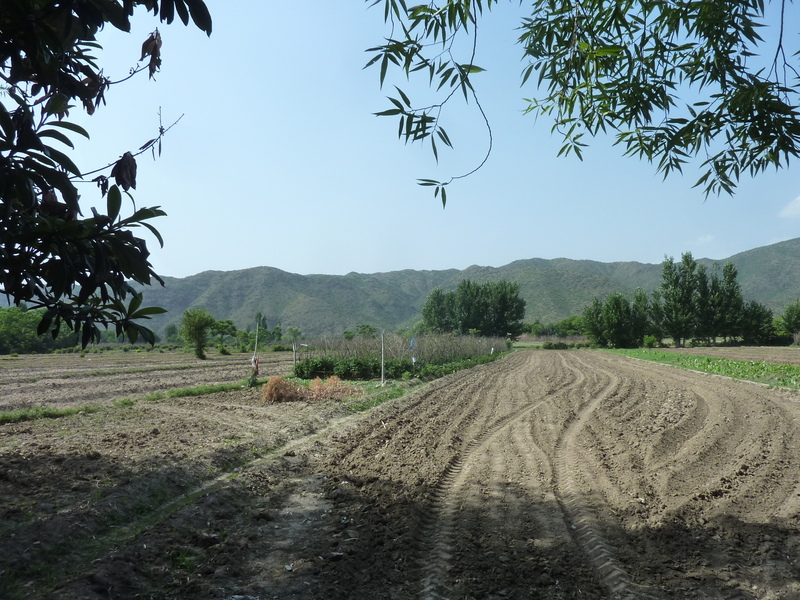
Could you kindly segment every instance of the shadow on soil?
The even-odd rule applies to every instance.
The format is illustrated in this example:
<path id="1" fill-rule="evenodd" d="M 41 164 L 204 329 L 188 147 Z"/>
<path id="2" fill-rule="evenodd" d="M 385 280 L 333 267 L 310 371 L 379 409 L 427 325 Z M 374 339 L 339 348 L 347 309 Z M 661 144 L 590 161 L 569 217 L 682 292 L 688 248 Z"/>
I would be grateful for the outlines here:
<path id="1" fill-rule="evenodd" d="M 4 497 L 0 525 L 0 597 L 8 599 L 47 598 L 57 599 L 210 598 L 264 600 L 273 598 L 376 599 L 404 600 L 421 597 L 430 572 L 441 573 L 437 597 L 457 599 L 527 598 L 600 600 L 611 597 L 580 546 L 569 536 L 570 523 L 544 530 L 538 513 L 560 514 L 559 505 L 517 504 L 518 525 L 509 531 L 483 510 L 461 507 L 455 525 L 459 532 L 443 552 L 434 542 L 439 528 L 432 487 L 359 477 L 313 466 L 309 456 L 289 453 L 268 463 L 246 466 L 239 475 L 206 490 L 193 493 L 208 474 L 164 464 L 152 469 L 132 470 L 100 455 L 21 457 L 0 466 L 0 490 Z M 728 516 L 705 521 L 688 514 L 654 528 L 643 527 L 626 533 L 612 526 L 601 532 L 633 584 L 647 590 L 645 597 L 684 599 L 799 598 L 794 587 L 800 576 L 795 560 L 800 553 L 800 537 L 796 529 L 779 524 L 753 525 Z M 69 495 L 25 475 L 31 472 L 45 478 L 60 471 L 74 473 Z M 212 462 L 229 467 L 243 461 L 243 450 L 234 448 L 217 451 Z M 525 491 L 510 485 L 505 493 L 523 499 Z M 72 498 L 71 504 L 59 504 L 59 498 Z"/>

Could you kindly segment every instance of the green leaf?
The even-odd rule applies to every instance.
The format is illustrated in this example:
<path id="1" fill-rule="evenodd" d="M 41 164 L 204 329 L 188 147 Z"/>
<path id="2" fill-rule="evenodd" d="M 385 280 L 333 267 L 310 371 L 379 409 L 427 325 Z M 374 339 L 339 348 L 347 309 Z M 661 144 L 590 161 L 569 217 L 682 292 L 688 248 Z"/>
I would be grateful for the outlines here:
<path id="1" fill-rule="evenodd" d="M 596 49 L 594 53 L 597 56 L 606 56 L 617 55 L 621 53 L 625 49 L 621 46 L 617 45 L 609 45 L 611 46 L 606 46 Z"/>
<path id="2" fill-rule="evenodd" d="M 88 132 L 82 127 L 73 123 L 65 121 L 56 121 L 49 123 L 50 126 L 59 127 L 70 130 L 89 139 L 90 137 Z"/>
<path id="3" fill-rule="evenodd" d="M 67 171 L 79 177 L 80 177 L 81 173 L 70 157 L 63 153 L 49 146 L 45 146 L 45 154 L 52 159 L 61 167 Z"/>
<path id="4" fill-rule="evenodd" d="M 468 64 L 462 64 L 464 65 L 459 65 L 463 71 L 467 74 L 471 74 L 483 72 L 486 70 L 476 65 Z"/>
<path id="5" fill-rule="evenodd" d="M 189 14 L 186 6 L 183 0 L 176 0 L 175 7 L 178 14 L 180 18 L 184 25 L 188 25 L 189 18 Z"/>
<path id="6" fill-rule="evenodd" d="M 120 211 L 122 199 L 119 187 L 115 184 L 109 188 L 107 196 L 107 214 L 112 222 L 116 221 Z"/>
<path id="7" fill-rule="evenodd" d="M 410 100 L 406 94 L 399 87 L 395 86 L 395 87 L 397 91 L 400 95 L 402 100 L 407 107 L 411 108 L 411 105 Z"/>
<path id="8" fill-rule="evenodd" d="M 58 131 L 50 129 L 39 132 L 39 138 L 44 137 L 51 138 L 55 139 L 59 141 L 70 148 L 74 148 L 73 144 L 69 137 Z"/>
<path id="9" fill-rule="evenodd" d="M 148 229 L 156 238 L 162 248 L 163 248 L 164 244 L 163 238 L 158 230 L 152 225 L 148 223 L 143 222 L 139 224 Z"/>
<path id="10" fill-rule="evenodd" d="M 151 315 L 155 315 L 162 314 L 168 312 L 165 308 L 153 306 L 154 307 L 146 307 L 141 309 L 130 315 L 130 318 L 135 319 L 142 319 L 146 318 L 149 319 Z"/>
<path id="11" fill-rule="evenodd" d="M 210 36 L 212 32 L 212 19 L 207 7 L 202 0 L 186 0 L 190 11 L 192 20 L 198 28 L 205 32 Z"/>

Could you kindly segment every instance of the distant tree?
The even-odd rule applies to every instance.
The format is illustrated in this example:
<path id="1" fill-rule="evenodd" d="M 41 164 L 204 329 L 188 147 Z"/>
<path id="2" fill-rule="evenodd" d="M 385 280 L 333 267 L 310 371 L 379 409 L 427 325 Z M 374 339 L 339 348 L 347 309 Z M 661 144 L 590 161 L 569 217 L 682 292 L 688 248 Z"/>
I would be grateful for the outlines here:
<path id="1" fill-rule="evenodd" d="M 780 319 L 781 327 L 786 335 L 794 335 L 800 332 L 800 300 L 796 300 L 786 305 Z"/>
<path id="2" fill-rule="evenodd" d="M 615 348 L 630 348 L 638 345 L 634 337 L 634 326 L 630 301 L 623 293 L 613 292 L 607 296 L 602 309 L 602 321 L 604 329 L 604 333 L 609 345 Z"/>
<path id="3" fill-rule="evenodd" d="M 555 323 L 554 326 L 557 333 L 560 337 L 569 337 L 583 335 L 584 326 L 582 317 L 579 315 L 573 315 Z"/>
<path id="4" fill-rule="evenodd" d="M 482 292 L 483 288 L 480 284 L 468 279 L 460 281 L 454 293 L 454 317 L 456 332 L 465 335 L 483 332 L 484 319 L 489 312 L 488 299 Z"/>
<path id="5" fill-rule="evenodd" d="M 181 334 L 185 340 L 191 344 L 194 350 L 195 356 L 200 359 L 206 359 L 205 350 L 208 343 L 208 334 L 216 322 L 213 316 L 204 308 L 186 309 L 182 315 L 181 324 Z"/>
<path id="6" fill-rule="evenodd" d="M 486 298 L 485 303 L 487 312 L 484 316 L 481 328 L 486 336 L 515 337 L 522 333 L 522 324 L 525 314 L 526 301 L 520 296 L 519 285 L 515 282 L 503 280 L 492 282 L 488 282 L 483 285 L 482 293 Z"/>
<path id="7" fill-rule="evenodd" d="M 543 324 L 538 320 L 533 323 L 523 323 L 522 328 L 522 333 L 528 333 L 535 336 L 552 336 L 565 338 L 567 337 L 584 335 L 584 327 L 583 318 L 579 315 L 571 315 L 571 316 L 551 324 Z"/>
<path id="8" fill-rule="evenodd" d="M 606 347 L 609 341 L 606 335 L 606 329 L 603 316 L 603 305 L 599 298 L 595 297 L 590 304 L 586 306 L 582 314 L 584 326 L 584 333 L 594 345 L 601 347 Z"/>
<path id="9" fill-rule="evenodd" d="M 773 325 L 773 314 L 772 310 L 755 300 L 751 300 L 744 303 L 741 315 L 741 333 L 743 343 L 747 345 L 759 345 L 768 344 L 775 336 L 775 331 Z"/>
<path id="10" fill-rule="evenodd" d="M 454 291 L 444 292 L 438 288 L 431 292 L 422 311 L 424 327 L 429 331 L 458 333 L 463 335 L 474 334 L 489 336 L 518 336 L 522 331 L 525 308 L 525 301 L 520 297 L 518 284 L 503 280 L 481 284 L 470 280 L 462 280 Z"/>
<path id="11" fill-rule="evenodd" d="M 677 264 L 670 258 L 666 258 L 662 263 L 662 271 L 661 292 L 663 315 L 663 327 L 666 334 L 672 338 L 676 347 L 684 346 L 684 341 L 692 336 L 694 332 L 695 316 L 695 297 L 697 277 L 696 273 L 697 265 L 690 252 L 686 252 L 682 256 L 681 262 Z"/>
<path id="12" fill-rule="evenodd" d="M 282 328 L 280 324 L 278 324 L 273 328 L 271 332 L 272 340 L 279 342 L 282 340 L 283 335 Z"/>
<path id="13" fill-rule="evenodd" d="M 697 264 L 695 301 L 694 314 L 694 337 L 700 340 L 707 344 L 712 343 L 718 334 L 717 324 L 718 318 L 717 306 L 715 305 L 714 288 L 712 284 L 714 273 L 710 281 L 706 266 L 702 264 Z"/>
<path id="14" fill-rule="evenodd" d="M 727 341 L 742 335 L 742 321 L 745 305 L 740 286 L 738 282 L 738 271 L 733 263 L 728 262 L 723 266 L 722 277 L 718 285 L 718 291 L 715 308 L 719 321 L 717 334 L 723 336 Z"/>
<path id="15" fill-rule="evenodd" d="M 655 290 L 651 293 L 648 305 L 648 322 L 647 335 L 653 336 L 659 345 L 663 342 L 664 334 L 664 330 L 663 326 L 664 320 L 664 313 L 660 290 Z"/>
<path id="16" fill-rule="evenodd" d="M 83 127 L 66 119 L 80 110 L 91 116 L 106 100 L 106 91 L 115 83 L 98 65 L 98 32 L 112 28 L 128 33 L 134 10 L 143 7 L 170 24 L 176 13 L 186 25 L 190 18 L 197 27 L 210 34 L 213 23 L 203 0 L 87 0 L 64 2 L 35 0 L 3 0 L 0 10 L 0 233 L 3 252 L 0 273 L 0 292 L 16 305 L 25 302 L 31 309 L 41 308 L 39 334 L 50 330 L 55 337 L 62 327 L 81 332 L 82 346 L 100 339 L 100 327 L 111 327 L 135 341 L 139 336 L 153 344 L 156 336 L 140 322 L 164 310 L 141 307 L 141 295 L 133 291 L 130 281 L 145 285 L 163 281 L 153 270 L 145 240 L 132 234 L 140 227 L 147 228 L 161 243 L 161 237 L 149 221 L 165 214 L 159 207 L 133 207 L 132 214 L 124 214 L 123 197 L 136 187 L 136 155 L 160 147 L 165 128 L 135 151 L 120 152 L 121 158 L 94 172 L 78 166 L 69 155 L 77 138 L 90 136 Z M 151 78 L 161 65 L 161 38 L 157 29 L 144 41 L 140 60 L 148 59 L 133 72 L 148 71 Z M 80 183 L 96 184 L 104 206 L 88 207 L 88 193 L 77 188 Z"/>
<path id="17" fill-rule="evenodd" d="M 235 337 L 237 329 L 232 320 L 228 319 L 225 320 L 215 321 L 210 330 L 211 334 L 218 337 L 219 345 L 224 346 L 227 337 Z"/>
<path id="18" fill-rule="evenodd" d="M 37 328 L 41 320 L 42 310 L 28 310 L 25 305 L 17 307 L 0 308 L 0 354 L 21 353 L 38 353 L 49 352 L 55 349 L 73 346 L 77 343 L 76 335 L 62 330 L 55 340 L 50 336 L 40 336 L 37 332 Z"/>
<path id="19" fill-rule="evenodd" d="M 429 295 L 422 310 L 423 321 L 426 328 L 435 333 L 441 333 L 452 332 L 456 330 L 455 313 L 455 293 L 446 293 L 440 288 L 435 288 Z"/>
<path id="20" fill-rule="evenodd" d="M 356 332 L 358 337 L 365 339 L 370 339 L 375 338 L 377 334 L 377 330 L 374 326 L 367 324 L 360 324 L 356 326 Z"/>
<path id="21" fill-rule="evenodd" d="M 177 343 L 180 339 L 180 330 L 178 325 L 174 323 L 171 323 L 164 327 L 164 337 L 166 342 L 171 343 Z"/>
<path id="22" fill-rule="evenodd" d="M 631 343 L 637 346 L 643 345 L 644 336 L 650 334 L 651 327 L 649 323 L 650 307 L 647 294 L 642 288 L 636 288 L 631 305 Z"/>
<path id="23" fill-rule="evenodd" d="M 285 336 L 288 340 L 292 342 L 296 342 L 297 340 L 301 339 L 302 335 L 301 330 L 297 327 L 291 326 L 286 328 Z"/>

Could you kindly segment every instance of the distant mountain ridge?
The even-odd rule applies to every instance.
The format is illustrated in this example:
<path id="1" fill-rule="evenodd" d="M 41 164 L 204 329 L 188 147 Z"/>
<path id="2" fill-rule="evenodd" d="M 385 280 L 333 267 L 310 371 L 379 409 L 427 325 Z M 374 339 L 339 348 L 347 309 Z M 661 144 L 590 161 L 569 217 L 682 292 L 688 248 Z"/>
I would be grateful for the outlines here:
<path id="1" fill-rule="evenodd" d="M 164 277 L 165 285 L 144 289 L 146 304 L 164 307 L 168 312 L 153 319 L 150 324 L 159 334 L 168 323 L 177 323 L 186 308 L 204 307 L 218 319 L 231 319 L 240 330 L 254 325 L 256 312 L 266 315 L 271 326 L 298 326 L 308 337 L 339 336 L 345 330 L 354 330 L 357 324 L 368 324 L 391 331 L 411 326 L 421 318 L 420 311 L 433 288 L 452 289 L 464 278 L 480 282 L 503 279 L 517 282 L 527 303 L 526 321 L 554 322 L 581 312 L 594 296 L 603 297 L 614 290 L 631 294 L 638 286 L 649 292 L 659 287 L 662 265 L 633 262 L 605 263 L 587 260 L 533 258 L 515 261 L 500 267 L 471 266 L 463 270 L 454 269 L 430 271 L 405 270 L 371 274 L 350 273 L 346 275 L 298 275 L 269 266 L 232 271 L 209 271 L 183 278 Z M 733 262 L 737 267 L 744 297 L 760 301 L 778 314 L 787 303 L 800 297 L 800 237 L 740 253 L 723 260 L 697 259 L 702 264 Z"/>

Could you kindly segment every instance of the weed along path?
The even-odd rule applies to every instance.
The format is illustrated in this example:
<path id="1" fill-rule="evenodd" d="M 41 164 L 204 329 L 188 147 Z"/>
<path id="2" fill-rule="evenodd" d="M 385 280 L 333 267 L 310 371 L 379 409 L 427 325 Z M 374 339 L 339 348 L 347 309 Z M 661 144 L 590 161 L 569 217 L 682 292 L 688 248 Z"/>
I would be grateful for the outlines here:
<path id="1" fill-rule="evenodd" d="M 12 598 L 207 598 L 260 600 L 295 598 L 416 600 L 528 598 L 555 599 L 800 599 L 800 394 L 593 351 L 527 351 L 432 382 L 399 399 L 354 416 L 334 402 L 262 405 L 253 390 L 142 404 L 97 414 L 0 426 L 0 537 L 0 596 Z"/>

